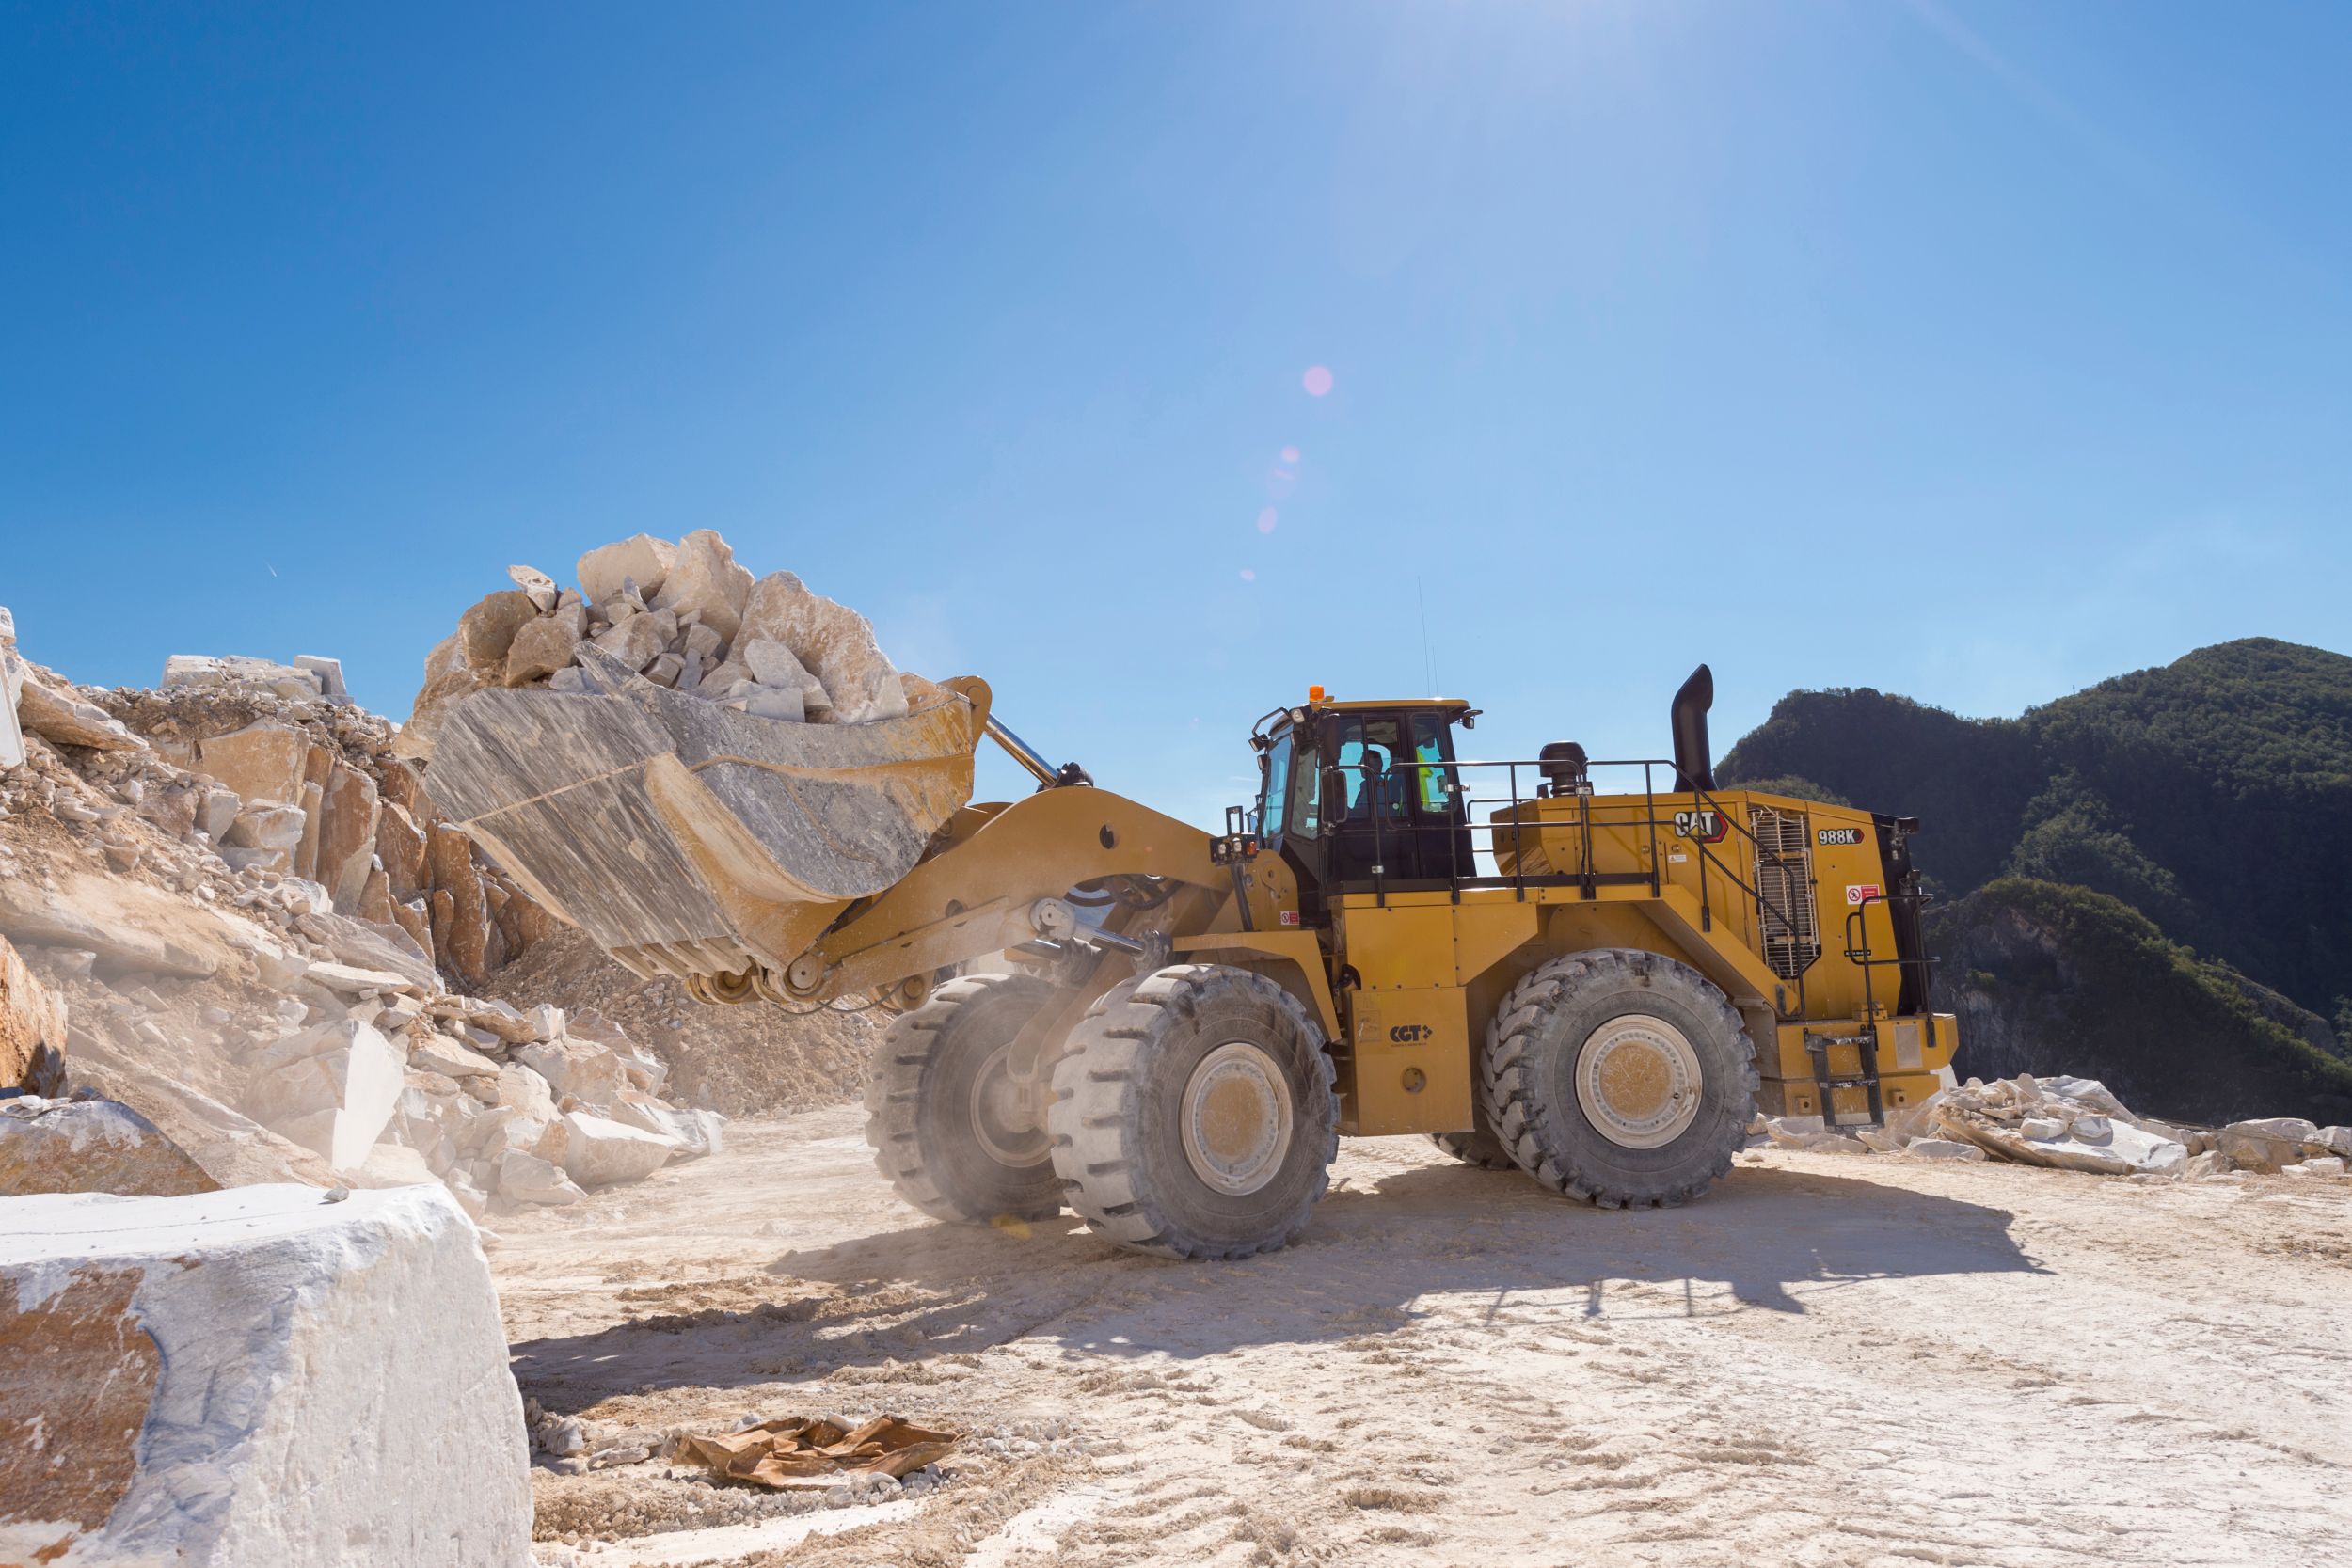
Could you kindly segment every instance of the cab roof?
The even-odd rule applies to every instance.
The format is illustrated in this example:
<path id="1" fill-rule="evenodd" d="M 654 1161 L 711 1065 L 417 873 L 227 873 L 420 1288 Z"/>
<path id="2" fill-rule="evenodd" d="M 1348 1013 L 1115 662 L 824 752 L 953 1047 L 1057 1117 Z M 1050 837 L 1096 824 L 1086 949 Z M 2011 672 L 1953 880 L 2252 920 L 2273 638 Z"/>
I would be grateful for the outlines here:
<path id="1" fill-rule="evenodd" d="M 1252 744 L 1261 748 L 1272 745 L 1272 737 L 1291 727 L 1295 716 L 1301 721 L 1314 714 L 1406 711 L 1440 713 L 1450 721 L 1466 721 L 1479 712 L 1464 699 L 1435 697 L 1335 701 L 1321 695 L 1319 687 L 1300 705 L 1274 709 L 1259 720 L 1252 731 Z"/>
<path id="2" fill-rule="evenodd" d="M 1302 705 L 1313 711 L 1328 711 L 1344 712 L 1373 710 L 1465 710 L 1470 705 L 1466 700 L 1432 697 L 1337 701 L 1310 701 Z"/>

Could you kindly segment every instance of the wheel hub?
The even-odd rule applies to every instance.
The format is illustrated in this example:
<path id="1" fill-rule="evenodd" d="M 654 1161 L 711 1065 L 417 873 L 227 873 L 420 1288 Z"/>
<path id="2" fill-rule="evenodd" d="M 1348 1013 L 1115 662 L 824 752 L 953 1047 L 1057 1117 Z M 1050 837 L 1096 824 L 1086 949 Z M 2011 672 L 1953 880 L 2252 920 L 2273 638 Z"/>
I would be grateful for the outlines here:
<path id="1" fill-rule="evenodd" d="M 1686 1037 L 1670 1022 L 1649 1014 L 1627 1014 L 1606 1021 L 1590 1034 L 1578 1053 L 1575 1085 L 1579 1104 L 1590 1124 L 1611 1141 L 1628 1148 L 1652 1148 L 1673 1141 L 1695 1120 L 1702 1098 L 1702 1074 L 1696 1054 Z"/>
<path id="2" fill-rule="evenodd" d="M 1202 1058 L 1186 1082 L 1181 1103 L 1182 1138 L 1186 1158 L 1196 1175 L 1214 1190 L 1243 1196 L 1265 1186 L 1279 1170 L 1291 1140 L 1295 1116 L 1290 1086 L 1279 1065 L 1263 1048 L 1247 1041 L 1231 1041 L 1217 1047 Z"/>
<path id="3" fill-rule="evenodd" d="M 995 1163 L 1017 1170 L 1043 1163 L 1051 1153 L 1050 1135 L 1036 1112 L 1035 1097 L 1015 1079 L 1009 1069 L 1011 1042 L 992 1053 L 974 1078 L 971 1101 L 971 1123 L 977 1145 Z"/>

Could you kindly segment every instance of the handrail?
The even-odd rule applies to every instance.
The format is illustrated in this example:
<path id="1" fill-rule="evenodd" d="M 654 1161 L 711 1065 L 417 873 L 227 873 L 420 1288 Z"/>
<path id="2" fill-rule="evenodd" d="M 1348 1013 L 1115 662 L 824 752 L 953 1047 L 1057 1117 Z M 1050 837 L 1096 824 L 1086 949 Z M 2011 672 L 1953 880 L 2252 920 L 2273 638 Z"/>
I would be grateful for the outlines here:
<path id="1" fill-rule="evenodd" d="M 1435 771 L 1450 775 L 1446 788 L 1458 803 L 1459 819 L 1438 824 L 1404 823 L 1407 835 L 1441 831 L 1448 836 L 1448 882 L 1457 902 L 1462 885 L 1455 832 L 1487 834 L 1487 854 L 1498 851 L 1497 833 L 1507 825 L 1514 842 L 1511 884 L 1518 898 L 1525 898 L 1524 805 L 1546 796 L 1521 796 L 1517 778 L 1518 767 L 1546 767 L 1542 757 L 1389 762 L 1375 774 L 1370 762 L 1319 762 L 1315 808 L 1321 818 L 1327 778 L 1350 772 L 1371 778 Z M 1791 911 L 1739 873 L 1707 840 L 1686 833 L 1687 842 L 1698 851 L 1702 928 L 1711 928 L 1712 911 L 1706 872 L 1710 867 L 1755 906 L 1759 917 L 1769 916 L 1791 933 L 1802 929 Z M 1648 854 L 1648 878 L 1653 897 L 1662 893 L 1662 865 L 1657 831 L 1665 824 L 1657 808 L 1656 769 L 1676 766 L 1667 758 L 1587 759 L 1583 775 L 1601 768 L 1643 768 L 1642 813 L 1620 825 L 1644 830 Z M 1630 810 L 1634 795 L 1598 796 L 1588 787 L 1577 792 L 1578 866 L 1573 875 L 1586 899 L 1597 896 L 1597 871 L 1593 847 L 1593 801 L 1617 800 Z M 1378 906 L 1386 906 L 1388 810 L 1375 806 L 1367 816 L 1374 837 L 1373 889 Z M 1760 849 L 1760 841 L 1749 824 L 1723 805 L 1716 792 L 1694 785 L 1666 792 L 1689 796 L 1711 810 L 1724 826 Z M 1476 797 L 1460 782 L 1461 769 L 1500 768 L 1507 770 L 1508 797 Z M 1508 805 L 1512 812 L 1506 822 L 1475 819 L 1477 807 Z M 1804 1014 L 1808 1003 L 1803 972 L 1793 977 L 1799 1003 L 1795 1017 Z M 1339 831 L 1344 819 L 1319 822 L 1319 832 Z"/>

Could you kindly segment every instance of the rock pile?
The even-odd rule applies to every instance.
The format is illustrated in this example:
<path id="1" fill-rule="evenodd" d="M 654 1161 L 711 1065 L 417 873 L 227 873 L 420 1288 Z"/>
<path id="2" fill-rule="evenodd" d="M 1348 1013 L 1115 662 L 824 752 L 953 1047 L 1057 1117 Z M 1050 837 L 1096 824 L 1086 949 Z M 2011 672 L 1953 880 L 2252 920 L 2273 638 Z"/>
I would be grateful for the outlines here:
<path id="1" fill-rule="evenodd" d="M 2134 1114 L 2096 1080 L 2023 1075 L 1988 1084 L 1974 1078 L 1887 1116 L 1885 1127 L 1851 1133 L 1825 1129 L 1820 1117 L 1764 1118 L 1760 1135 L 1775 1147 L 1830 1152 L 1900 1153 L 1918 1158 L 2004 1161 L 2105 1174 L 2201 1178 L 2242 1171 L 2306 1176 L 2344 1176 L 2352 1166 L 2352 1128 L 2322 1128 L 2295 1117 L 2238 1122 L 2216 1131 L 2179 1128 Z"/>
<path id="2" fill-rule="evenodd" d="M 520 564 L 508 570 L 515 587 L 489 594 L 462 614 L 457 628 L 430 653 L 413 714 L 397 745 L 401 756 L 427 760 L 445 711 L 469 694 L 493 686 L 585 691 L 603 689 L 597 671 L 632 676 L 760 716 L 796 721 L 855 723 L 903 715 L 929 684 L 899 673 L 881 650 L 866 618 L 812 592 L 788 571 L 755 579 L 719 533 L 704 529 L 675 543 L 644 534 L 589 550 L 577 563 L 578 587 L 562 588 L 543 571 Z"/>
<path id="3" fill-rule="evenodd" d="M 254 660 L 171 657 L 161 689 L 101 693 L 97 702 L 165 762 L 199 780 L 200 787 L 172 800 L 172 826 L 193 831 L 230 868 L 261 882 L 289 877 L 323 887 L 334 911 L 379 927 L 393 927 L 432 963 L 468 985 L 477 985 L 556 927 L 553 918 L 433 809 L 413 768 L 394 755 L 399 727 L 348 703 L 336 661 L 307 657 L 295 665 L 334 666 L 331 692 L 285 694 L 308 670 Z M 183 678 L 190 666 L 201 666 L 206 679 Z"/>
<path id="4" fill-rule="evenodd" d="M 586 1190 L 641 1179 L 668 1163 L 718 1152 L 723 1120 L 712 1112 L 676 1107 L 660 1098 L 667 1069 L 633 1046 L 617 1027 L 592 1011 L 568 1022 L 562 1009 L 543 1005 L 526 1016 L 502 1004 L 443 996 L 403 1017 L 405 1065 L 378 1129 L 394 1148 L 408 1151 L 478 1216 L 493 1195 L 510 1204 L 548 1205 L 576 1202 Z M 384 1055 L 379 1029 L 350 1018 L 295 1037 L 284 1048 L 332 1066 L 356 1051 Z M 393 1157 L 377 1168 L 407 1163 Z"/>
<path id="5" fill-rule="evenodd" d="M 1986 1085 L 1977 1080 L 1937 1095 L 1931 1110 L 1936 1129 L 1954 1140 L 1971 1143 L 1992 1155 L 2015 1162 L 2108 1174 L 2176 1175 L 2191 1153 L 2182 1133 L 2169 1126 L 2136 1117 L 2096 1081 L 2064 1077 L 2042 1079 L 2022 1075 Z"/>
<path id="6" fill-rule="evenodd" d="M 89 692 L 18 657 L 12 639 L 3 646 L 19 764 L 0 768 L 0 1084 L 54 1098 L 72 1085 L 124 1102 L 121 1132 L 143 1118 L 222 1186 L 283 1180 L 376 1185 L 439 1180 L 476 1216 L 494 1205 L 559 1203 L 718 1147 L 721 1118 L 663 1101 L 666 1068 L 594 1011 L 519 1007 L 466 994 L 476 980 L 553 927 L 550 919 L 429 811 L 411 768 L 389 754 L 394 726 L 347 703 L 333 660 L 172 659 L 173 683 L 154 691 Z M 67 1120 L 22 1116 L 0 1131 L 20 1150 L 67 1130 Z"/>

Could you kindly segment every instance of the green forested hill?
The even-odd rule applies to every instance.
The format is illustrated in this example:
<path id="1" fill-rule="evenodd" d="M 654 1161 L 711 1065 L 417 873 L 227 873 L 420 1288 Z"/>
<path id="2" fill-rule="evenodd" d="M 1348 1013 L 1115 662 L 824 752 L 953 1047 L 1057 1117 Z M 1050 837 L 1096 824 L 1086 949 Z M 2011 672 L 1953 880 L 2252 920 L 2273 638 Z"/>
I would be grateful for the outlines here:
<path id="1" fill-rule="evenodd" d="M 1724 782 L 1764 782 L 1923 819 L 1914 851 L 1932 888 L 1947 901 L 1934 927 L 1940 946 L 1967 945 L 1976 926 L 1994 917 L 2046 927 L 2060 945 L 2101 946 L 2110 966 L 2137 928 L 2007 883 L 1994 897 L 1960 901 L 2002 877 L 2105 895 L 2147 919 L 2149 939 L 2178 945 L 2201 977 L 2241 995 L 2267 1029 L 2233 1046 L 2262 1057 L 2280 1037 L 2340 1052 L 2337 1032 L 2352 1024 L 2352 657 L 2261 638 L 2200 649 L 2170 665 L 2117 677 L 2009 720 L 1972 721 L 1868 689 L 1792 693 L 1724 760 Z M 2048 1056 L 2044 1069 L 2098 1070 L 2098 1064 L 2061 1058 L 2089 1041 L 1987 1039 L 1988 1054 Z M 2018 1005 L 2016 996 L 1994 1016 L 2049 1036 L 2062 1015 L 2082 1029 L 2081 1008 Z M 2273 1063 L 2287 1083 L 2334 1083 L 2322 1065 Z M 2220 1114 L 2215 1095 L 2201 1088 L 2170 1115 Z M 2049 966 L 2031 984 L 2056 985 L 2062 971 L 2094 986 L 2106 975 Z M 1940 986 L 1957 997 L 1969 982 L 1948 967 Z M 2176 974 L 2151 949 L 2148 973 Z"/>

